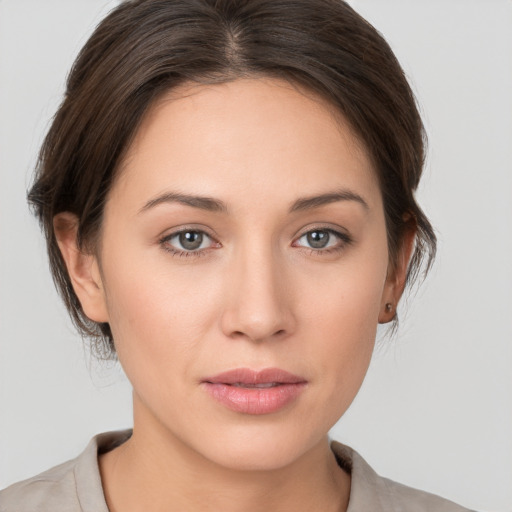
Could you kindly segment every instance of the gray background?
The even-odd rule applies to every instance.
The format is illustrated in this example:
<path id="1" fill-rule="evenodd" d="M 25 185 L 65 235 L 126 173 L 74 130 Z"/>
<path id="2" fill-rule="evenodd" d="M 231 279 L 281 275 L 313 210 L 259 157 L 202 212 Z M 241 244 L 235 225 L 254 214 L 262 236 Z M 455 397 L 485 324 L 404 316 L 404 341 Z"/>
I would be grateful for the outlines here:
<path id="1" fill-rule="evenodd" d="M 419 198 L 438 231 L 440 246 L 436 266 L 424 286 L 401 307 L 402 325 L 396 339 L 381 339 L 366 381 L 353 406 L 333 430 L 332 436 L 355 447 L 380 473 L 407 484 L 435 492 L 477 510 L 512 511 L 512 27 L 512 4 L 511 0 L 353 0 L 353 5 L 387 37 L 410 77 L 424 113 L 432 147 Z M 54 291 L 39 230 L 26 205 L 25 195 L 40 142 L 63 92 L 64 78 L 77 52 L 100 18 L 118 2 L 101 0 L 0 0 L 0 487 L 29 476 L 76 455 L 94 433 L 131 425 L 130 388 L 120 369 L 91 362 Z"/>

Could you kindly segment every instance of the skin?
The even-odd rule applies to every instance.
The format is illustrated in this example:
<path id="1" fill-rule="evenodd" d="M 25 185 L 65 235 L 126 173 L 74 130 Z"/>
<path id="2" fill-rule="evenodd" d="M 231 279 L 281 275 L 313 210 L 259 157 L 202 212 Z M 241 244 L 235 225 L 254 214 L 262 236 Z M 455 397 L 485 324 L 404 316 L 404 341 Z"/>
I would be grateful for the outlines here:
<path id="1" fill-rule="evenodd" d="M 84 312 L 93 320 L 110 323 L 120 361 L 133 386 L 134 430 L 131 440 L 99 458 L 106 499 L 111 511 L 166 510 L 280 510 L 347 510 L 351 477 L 339 468 L 329 447 L 327 432 L 349 407 L 362 383 L 370 361 L 378 322 L 391 321 L 395 311 L 386 311 L 386 302 L 396 305 L 402 292 L 414 234 L 408 235 L 394 267 L 389 262 L 382 198 L 369 156 L 351 131 L 324 101 L 285 82 L 260 78 L 209 86 L 185 85 L 159 100 L 147 113 L 127 154 L 106 203 L 100 248 L 95 254 L 81 253 L 75 246 L 76 218 L 65 212 L 54 218 L 58 241 Z M 242 366 L 256 370 L 275 366 L 307 379 L 307 385 L 296 400 L 274 413 L 257 416 L 231 411 L 203 390 L 201 379 Z M 225 210 L 213 211 L 161 198 L 171 193 L 210 197 L 225 204 Z M 171 253 L 185 250 L 173 233 L 182 228 L 206 233 L 202 247 L 184 254 Z M 290 212 L 291 207 L 298 199 L 342 191 L 345 198 Z M 329 237 L 326 248 L 314 248 L 306 234 L 316 230 Z"/>

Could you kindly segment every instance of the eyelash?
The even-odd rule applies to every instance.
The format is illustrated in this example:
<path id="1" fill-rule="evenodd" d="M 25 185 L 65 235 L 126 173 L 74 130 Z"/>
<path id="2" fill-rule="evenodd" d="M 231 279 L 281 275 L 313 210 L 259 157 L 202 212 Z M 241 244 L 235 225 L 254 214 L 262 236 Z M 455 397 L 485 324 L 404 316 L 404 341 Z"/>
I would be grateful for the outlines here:
<path id="1" fill-rule="evenodd" d="M 185 258 L 196 258 L 205 256 L 214 248 L 210 247 L 204 249 L 196 250 L 179 250 L 169 245 L 169 241 L 182 233 L 192 232 L 202 234 L 213 240 L 215 240 L 205 230 L 185 228 L 171 233 L 161 238 L 159 243 L 163 249 L 174 257 Z M 310 255 L 317 256 L 324 256 L 343 251 L 349 245 L 354 241 L 349 235 L 335 230 L 331 228 L 316 227 L 301 234 L 296 240 L 299 240 L 310 233 L 317 231 L 324 232 L 334 236 L 339 239 L 339 245 L 325 249 L 317 249 L 300 246 Z"/>

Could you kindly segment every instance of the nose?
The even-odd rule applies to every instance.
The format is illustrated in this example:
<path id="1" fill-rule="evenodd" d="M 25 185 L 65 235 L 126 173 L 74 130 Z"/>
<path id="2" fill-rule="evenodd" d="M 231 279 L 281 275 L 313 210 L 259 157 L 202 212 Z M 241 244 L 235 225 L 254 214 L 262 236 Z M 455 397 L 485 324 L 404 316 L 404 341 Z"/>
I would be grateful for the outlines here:
<path id="1" fill-rule="evenodd" d="M 224 334 L 232 339 L 243 338 L 256 342 L 260 342 L 273 339 L 283 339 L 288 336 L 294 331 L 296 322 L 293 314 L 292 307 L 293 298 L 283 265 L 270 247 L 263 248 L 253 246 L 240 251 L 235 257 L 229 273 L 227 288 L 221 320 L 221 327 Z"/>

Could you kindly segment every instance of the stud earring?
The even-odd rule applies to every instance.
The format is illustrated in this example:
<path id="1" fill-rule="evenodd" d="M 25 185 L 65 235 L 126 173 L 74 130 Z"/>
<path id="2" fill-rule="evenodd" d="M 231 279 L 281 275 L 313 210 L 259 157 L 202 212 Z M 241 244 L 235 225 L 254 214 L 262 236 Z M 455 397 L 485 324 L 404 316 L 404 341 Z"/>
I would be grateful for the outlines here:
<path id="1" fill-rule="evenodd" d="M 393 309 L 393 304 L 391 303 L 386 303 L 385 308 L 387 313 L 390 313 Z"/>

